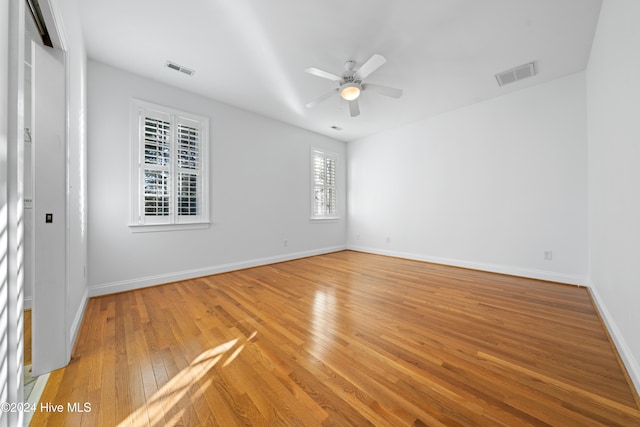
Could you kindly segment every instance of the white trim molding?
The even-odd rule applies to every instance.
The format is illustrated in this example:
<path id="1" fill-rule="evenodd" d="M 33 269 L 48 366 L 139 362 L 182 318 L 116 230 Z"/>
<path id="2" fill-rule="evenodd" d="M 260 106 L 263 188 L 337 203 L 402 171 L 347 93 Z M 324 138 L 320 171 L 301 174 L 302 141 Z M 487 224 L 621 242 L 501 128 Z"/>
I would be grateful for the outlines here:
<path id="1" fill-rule="evenodd" d="M 431 256 L 427 255 L 385 250 L 355 245 L 348 245 L 347 249 L 356 251 L 389 256 L 432 263 L 483 271 L 535 279 L 579 286 L 586 286 L 586 277 L 581 276 L 542 270 L 537 270 L 511 266 L 485 263 L 463 260 Z"/>
<path id="2" fill-rule="evenodd" d="M 317 249 L 243 261 L 236 262 L 166 274 L 138 278 L 89 286 L 89 297 L 99 296 L 128 291 L 158 285 L 212 275 L 248 268 L 261 266 L 335 252 L 341 251 L 347 249 L 344 245 L 336 246 Z"/>

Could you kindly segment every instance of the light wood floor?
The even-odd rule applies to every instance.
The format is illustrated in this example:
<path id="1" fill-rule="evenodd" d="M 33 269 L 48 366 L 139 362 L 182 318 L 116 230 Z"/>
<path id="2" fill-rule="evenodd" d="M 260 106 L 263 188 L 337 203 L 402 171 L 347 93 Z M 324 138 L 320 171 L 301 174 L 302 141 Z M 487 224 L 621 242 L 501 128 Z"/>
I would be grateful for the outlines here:
<path id="1" fill-rule="evenodd" d="M 24 365 L 30 365 L 32 361 L 32 319 L 32 309 L 28 309 L 23 311 L 23 329 L 24 351 Z"/>
<path id="2" fill-rule="evenodd" d="M 70 366 L 53 373 L 40 401 L 65 405 L 69 402 L 90 403 L 91 413 L 36 413 L 32 425 L 107 426 L 287 425 L 394 426 L 452 425 L 475 426 L 577 425 L 640 426 L 640 408 L 586 289 L 538 281 L 347 251 L 92 299 L 89 301 Z"/>

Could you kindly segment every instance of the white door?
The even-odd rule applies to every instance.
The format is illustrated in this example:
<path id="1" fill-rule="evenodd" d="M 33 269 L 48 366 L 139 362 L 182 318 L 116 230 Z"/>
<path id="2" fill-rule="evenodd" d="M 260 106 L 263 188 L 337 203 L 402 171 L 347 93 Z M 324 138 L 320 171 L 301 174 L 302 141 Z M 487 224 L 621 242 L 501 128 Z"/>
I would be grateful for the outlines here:
<path id="1" fill-rule="evenodd" d="M 68 332 L 65 327 L 66 299 L 66 168 L 67 160 L 66 140 L 65 59 L 62 51 L 32 43 L 33 132 L 32 143 L 34 190 L 33 198 L 34 238 L 34 286 L 32 324 L 32 366 L 34 375 L 39 375 L 66 365 L 69 359 L 66 346 Z"/>

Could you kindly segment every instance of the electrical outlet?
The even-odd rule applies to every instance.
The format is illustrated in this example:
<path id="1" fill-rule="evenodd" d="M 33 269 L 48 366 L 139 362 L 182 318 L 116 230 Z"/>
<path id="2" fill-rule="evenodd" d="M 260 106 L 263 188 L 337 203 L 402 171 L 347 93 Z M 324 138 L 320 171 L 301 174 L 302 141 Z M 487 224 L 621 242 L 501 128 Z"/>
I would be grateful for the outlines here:
<path id="1" fill-rule="evenodd" d="M 283 242 L 283 246 L 286 247 L 288 246 L 288 241 L 286 238 Z"/>
<path id="2" fill-rule="evenodd" d="M 544 260 L 551 260 L 553 259 L 553 255 L 552 251 L 544 251 Z"/>
<path id="3" fill-rule="evenodd" d="M 386 243 L 390 243 L 390 237 L 386 237 Z"/>

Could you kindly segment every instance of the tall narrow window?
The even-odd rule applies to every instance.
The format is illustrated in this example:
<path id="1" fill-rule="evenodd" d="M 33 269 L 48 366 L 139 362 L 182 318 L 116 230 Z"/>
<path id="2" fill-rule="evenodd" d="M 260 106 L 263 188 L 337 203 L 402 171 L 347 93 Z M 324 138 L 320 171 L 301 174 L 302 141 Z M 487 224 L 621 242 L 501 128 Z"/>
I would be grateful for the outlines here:
<path id="1" fill-rule="evenodd" d="M 208 118 L 206 118 L 137 100 L 134 100 L 132 112 L 132 204 L 131 225 L 135 231 L 149 231 L 182 228 L 191 228 L 208 224 L 207 175 Z"/>
<path id="2" fill-rule="evenodd" d="M 333 219 L 338 217 L 337 212 L 336 173 L 336 156 L 319 150 L 312 150 L 312 159 L 311 163 L 312 169 L 312 219 Z"/>

